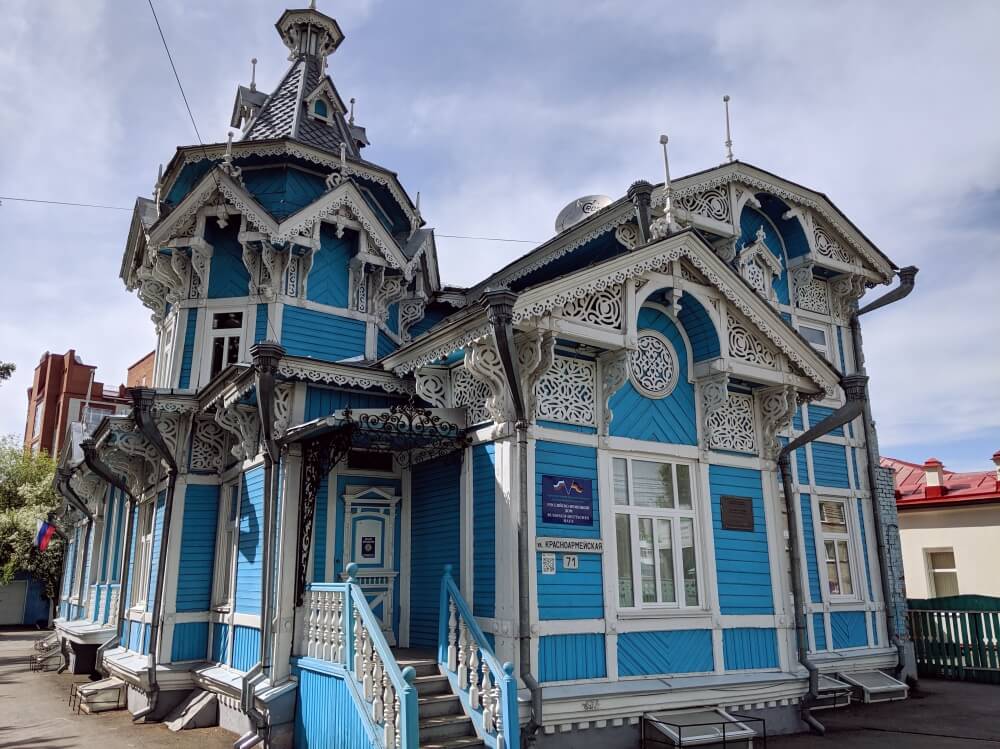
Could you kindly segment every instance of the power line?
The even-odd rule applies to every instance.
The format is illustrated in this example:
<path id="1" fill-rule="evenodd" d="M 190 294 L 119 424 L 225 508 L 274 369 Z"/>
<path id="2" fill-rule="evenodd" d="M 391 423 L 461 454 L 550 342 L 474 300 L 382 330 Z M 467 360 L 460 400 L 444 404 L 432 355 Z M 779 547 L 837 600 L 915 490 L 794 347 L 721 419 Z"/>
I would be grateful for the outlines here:
<path id="1" fill-rule="evenodd" d="M 202 139 L 178 73 L 171 54 L 161 26 L 156 13 L 152 0 L 147 0 L 169 62 L 193 127 L 200 144 L 204 147 Z"/>
<path id="2" fill-rule="evenodd" d="M 133 208 L 101 204 L 96 204 L 29 198 L 22 197 L 0 196 L 0 202 L 5 200 L 29 203 L 64 206 L 69 206 L 124 211 L 131 211 Z M 540 244 L 540 242 L 533 240 L 493 237 L 458 235 L 435 233 L 435 238 L 452 238 L 464 240 L 489 241 L 495 242 Z"/>

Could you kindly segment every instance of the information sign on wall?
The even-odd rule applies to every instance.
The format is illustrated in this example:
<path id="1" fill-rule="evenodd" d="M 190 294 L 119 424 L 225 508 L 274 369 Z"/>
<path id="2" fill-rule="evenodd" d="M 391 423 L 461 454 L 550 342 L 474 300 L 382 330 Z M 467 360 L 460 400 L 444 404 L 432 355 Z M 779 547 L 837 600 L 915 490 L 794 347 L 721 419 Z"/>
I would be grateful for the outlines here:
<path id="1" fill-rule="evenodd" d="M 722 528 L 726 530 L 747 531 L 754 531 L 753 503 L 750 497 L 722 496 L 720 499 L 721 521 Z"/>
<path id="2" fill-rule="evenodd" d="M 542 475 L 542 520 L 546 523 L 580 526 L 593 526 L 593 496 L 591 479 L 560 476 Z"/>

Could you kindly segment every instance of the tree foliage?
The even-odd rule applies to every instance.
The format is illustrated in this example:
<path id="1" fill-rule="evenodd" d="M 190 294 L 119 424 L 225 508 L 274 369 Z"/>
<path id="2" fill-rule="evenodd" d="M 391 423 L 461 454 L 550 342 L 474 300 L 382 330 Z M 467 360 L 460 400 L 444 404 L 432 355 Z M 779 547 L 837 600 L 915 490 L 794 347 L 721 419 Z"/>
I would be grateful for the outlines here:
<path id="1" fill-rule="evenodd" d="M 47 597 L 56 598 L 61 572 L 63 549 L 59 536 L 53 538 L 46 551 L 40 552 L 33 544 L 38 520 L 46 518 L 50 512 L 58 508 L 61 501 L 52 487 L 56 463 L 47 453 L 34 454 L 24 450 L 22 443 L 13 436 L 0 438 L 0 584 L 9 582 L 17 572 L 27 572 L 44 583 Z"/>
<path id="2" fill-rule="evenodd" d="M 0 383 L 10 378 L 17 367 L 12 363 L 0 361 Z"/>

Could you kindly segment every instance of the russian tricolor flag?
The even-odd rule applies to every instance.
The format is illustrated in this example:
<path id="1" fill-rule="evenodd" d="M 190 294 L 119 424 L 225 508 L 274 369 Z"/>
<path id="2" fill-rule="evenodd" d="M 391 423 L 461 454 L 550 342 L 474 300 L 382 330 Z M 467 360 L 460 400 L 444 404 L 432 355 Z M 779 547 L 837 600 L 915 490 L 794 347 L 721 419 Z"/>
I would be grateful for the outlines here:
<path id="1" fill-rule="evenodd" d="M 33 544 L 41 551 L 45 551 L 52 537 L 55 533 L 55 527 L 47 522 L 40 520 L 38 523 L 38 530 Z"/>

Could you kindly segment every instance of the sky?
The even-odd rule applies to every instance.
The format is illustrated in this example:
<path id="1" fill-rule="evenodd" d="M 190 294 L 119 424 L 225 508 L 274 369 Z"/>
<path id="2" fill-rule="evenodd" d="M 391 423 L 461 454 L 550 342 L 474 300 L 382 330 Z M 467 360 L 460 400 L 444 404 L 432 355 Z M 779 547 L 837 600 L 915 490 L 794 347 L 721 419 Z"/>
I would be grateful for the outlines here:
<path id="1" fill-rule="evenodd" d="M 723 93 L 731 95 L 735 156 L 824 193 L 897 264 L 921 267 L 913 295 L 862 320 L 873 407 L 883 454 L 919 462 L 933 455 L 954 470 L 986 470 L 1000 443 L 1000 83 L 1000 2 L 692 2 L 653 0 L 502 0 L 490 3 L 461 0 L 319 0 L 317 8 L 337 18 L 347 37 L 328 69 L 343 98 L 357 97 L 357 117 L 372 141 L 365 157 L 396 171 L 412 196 L 420 191 L 422 214 L 438 233 L 545 240 L 561 207 L 585 193 L 619 197 L 635 179 L 661 180 L 660 133 L 669 133 L 674 177 L 720 164 L 724 157 Z M 121 0 L 5 0 L 0 49 L 0 195 L 131 206 L 138 195 L 150 196 L 159 164 L 168 162 L 177 146 L 197 142 L 146 3 Z M 23 434 L 27 388 L 41 353 L 74 349 L 112 387 L 155 343 L 149 313 L 118 279 L 130 212 L 24 204 L 7 199 L 0 206 L 0 251 L 7 280 L 0 298 L 0 360 L 16 362 L 16 375 L 0 387 L 0 433 Z M 158 13 L 204 142 L 225 141 L 236 85 L 249 82 L 251 57 L 258 58 L 257 85 L 271 91 L 289 63 L 273 25 L 286 5 L 268 0 L 158 0 Z M 443 281 L 470 285 L 529 249 L 531 245 L 438 238 Z"/>

